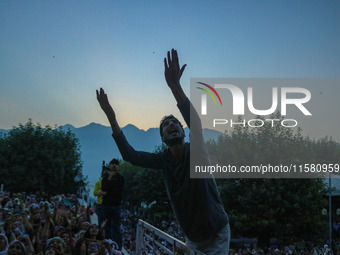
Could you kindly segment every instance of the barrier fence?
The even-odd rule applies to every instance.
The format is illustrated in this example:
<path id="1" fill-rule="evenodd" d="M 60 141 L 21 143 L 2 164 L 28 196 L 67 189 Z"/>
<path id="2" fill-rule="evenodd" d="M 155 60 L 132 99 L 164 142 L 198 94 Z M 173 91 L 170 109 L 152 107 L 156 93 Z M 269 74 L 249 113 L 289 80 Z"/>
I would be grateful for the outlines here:
<path id="1" fill-rule="evenodd" d="M 146 222 L 142 220 L 139 220 L 137 226 L 136 249 L 136 255 L 153 254 L 157 254 L 161 255 L 165 254 L 174 255 L 204 255 L 204 253 L 194 250 L 189 249 L 189 247 L 183 242 L 166 233 Z"/>

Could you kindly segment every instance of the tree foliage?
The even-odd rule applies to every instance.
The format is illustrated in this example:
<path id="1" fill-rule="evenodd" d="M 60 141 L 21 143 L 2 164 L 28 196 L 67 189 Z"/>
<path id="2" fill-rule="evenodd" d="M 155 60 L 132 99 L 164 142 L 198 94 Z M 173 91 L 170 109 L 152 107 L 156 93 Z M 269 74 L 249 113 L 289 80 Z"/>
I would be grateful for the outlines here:
<path id="1" fill-rule="evenodd" d="M 218 183 L 225 206 L 230 217 L 234 236 L 258 237 L 260 246 L 268 245 L 271 237 L 277 238 L 286 244 L 303 240 L 316 241 L 324 236 L 325 220 L 321 214 L 321 210 L 327 204 L 324 198 L 325 190 L 323 179 L 219 179 Z M 228 134 L 219 137 L 216 142 L 211 141 L 206 144 L 213 164 L 242 166 L 240 165 L 258 165 L 262 164 L 281 165 L 312 163 L 336 163 L 340 155 L 340 145 L 328 137 L 317 141 L 301 136 L 301 129 L 295 130 L 278 125 L 272 127 L 270 122 L 260 128 L 238 127 Z M 282 120 L 281 115 L 277 114 L 273 118 Z"/>
<path id="2" fill-rule="evenodd" d="M 52 128 L 49 126 L 42 128 L 40 124 L 34 125 L 30 119 L 25 125 L 20 125 L 14 128 L 6 135 L 0 137 L 0 169 L 1 183 L 5 184 L 5 189 L 14 192 L 23 191 L 30 192 L 34 192 L 38 191 L 50 194 L 74 193 L 80 188 L 85 186 L 85 181 L 82 177 L 82 167 L 80 150 L 78 140 L 70 130 L 66 131 L 61 128 Z"/>

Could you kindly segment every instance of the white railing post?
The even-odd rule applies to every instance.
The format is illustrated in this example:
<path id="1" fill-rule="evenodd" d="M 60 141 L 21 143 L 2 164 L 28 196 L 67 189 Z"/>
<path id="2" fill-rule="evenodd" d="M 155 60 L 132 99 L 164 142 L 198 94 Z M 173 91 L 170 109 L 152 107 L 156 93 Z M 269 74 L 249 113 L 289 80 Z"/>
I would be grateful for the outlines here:
<path id="1" fill-rule="evenodd" d="M 136 255 L 140 255 L 142 254 L 143 240 L 143 228 L 142 224 L 143 225 L 141 221 L 138 221 L 137 227 L 136 240 Z"/>

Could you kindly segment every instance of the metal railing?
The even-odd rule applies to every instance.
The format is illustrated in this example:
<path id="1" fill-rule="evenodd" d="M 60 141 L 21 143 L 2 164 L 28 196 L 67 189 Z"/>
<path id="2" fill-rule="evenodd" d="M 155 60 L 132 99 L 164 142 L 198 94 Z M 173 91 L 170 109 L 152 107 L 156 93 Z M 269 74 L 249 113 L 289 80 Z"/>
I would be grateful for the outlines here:
<path id="1" fill-rule="evenodd" d="M 140 219 L 137 226 L 136 249 L 136 255 L 149 254 L 152 250 L 152 254 L 164 254 L 175 255 L 173 254 L 180 255 L 184 254 L 193 255 L 204 255 L 204 253 L 191 249 L 183 242 L 164 232 L 150 224 Z"/>

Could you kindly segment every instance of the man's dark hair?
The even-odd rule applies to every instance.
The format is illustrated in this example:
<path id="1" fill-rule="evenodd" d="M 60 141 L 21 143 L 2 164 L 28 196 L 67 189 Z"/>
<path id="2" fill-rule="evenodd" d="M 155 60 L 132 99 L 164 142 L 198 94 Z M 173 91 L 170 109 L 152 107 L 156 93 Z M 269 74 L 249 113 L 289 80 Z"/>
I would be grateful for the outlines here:
<path id="1" fill-rule="evenodd" d="M 171 115 L 164 116 L 161 121 L 160 124 L 159 131 L 160 129 L 160 136 L 163 137 L 163 124 L 165 120 L 170 119 L 175 119 L 180 125 L 184 133 L 184 131 L 183 126 L 179 120 L 171 114 Z"/>
<path id="2" fill-rule="evenodd" d="M 119 161 L 116 159 L 112 159 L 109 164 L 112 164 L 119 165 Z"/>

